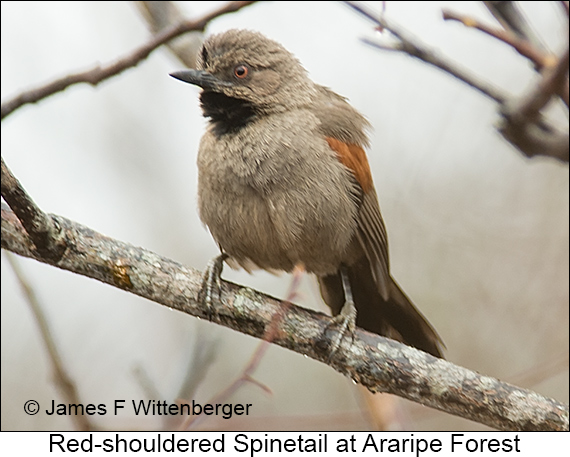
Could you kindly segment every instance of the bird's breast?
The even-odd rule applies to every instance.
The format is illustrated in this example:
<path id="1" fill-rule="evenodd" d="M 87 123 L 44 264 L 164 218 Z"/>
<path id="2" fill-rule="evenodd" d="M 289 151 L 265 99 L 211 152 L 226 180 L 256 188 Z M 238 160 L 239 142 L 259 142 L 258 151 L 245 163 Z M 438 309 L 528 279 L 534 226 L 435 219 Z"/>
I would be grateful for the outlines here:
<path id="1" fill-rule="evenodd" d="M 290 271 L 297 263 L 304 263 L 306 270 L 321 274 L 329 274 L 337 270 L 355 233 L 358 205 L 354 198 L 353 182 L 345 166 L 341 164 L 322 136 L 316 132 L 317 123 L 309 116 L 305 120 L 286 116 L 268 120 L 249 129 L 241 129 L 239 133 L 220 137 L 211 132 L 206 133 L 201 142 L 198 159 L 199 181 L 199 208 L 201 217 L 222 249 L 243 265 L 252 262 L 261 268 Z"/>

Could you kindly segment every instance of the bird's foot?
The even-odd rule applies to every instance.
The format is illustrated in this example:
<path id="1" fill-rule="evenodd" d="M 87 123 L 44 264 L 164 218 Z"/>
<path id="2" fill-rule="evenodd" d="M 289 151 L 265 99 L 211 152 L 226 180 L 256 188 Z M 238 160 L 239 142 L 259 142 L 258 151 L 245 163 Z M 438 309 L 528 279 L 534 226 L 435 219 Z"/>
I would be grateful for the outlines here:
<path id="1" fill-rule="evenodd" d="M 332 340 L 328 359 L 329 363 L 333 359 L 341 345 L 343 339 L 350 338 L 350 342 L 352 343 L 356 326 L 356 317 L 357 313 L 355 305 L 352 300 L 347 300 L 344 304 L 339 314 L 333 317 L 332 321 L 326 328 L 325 333 L 332 327 L 336 327 L 338 332 Z"/>
<path id="2" fill-rule="evenodd" d="M 228 254 L 223 253 L 212 259 L 207 265 L 202 277 L 202 284 L 201 289 L 198 294 L 198 301 L 205 305 L 207 309 L 208 320 L 211 321 L 216 314 L 215 304 L 219 303 L 221 295 L 221 274 L 223 270 L 223 262 L 228 258 Z"/>
<path id="3" fill-rule="evenodd" d="M 341 345 L 342 341 L 345 337 L 350 337 L 351 343 L 353 342 L 356 325 L 356 321 L 357 311 L 354 302 L 348 272 L 345 265 L 340 266 L 340 275 L 344 292 L 345 302 L 339 314 L 332 318 L 332 322 L 327 326 L 327 330 L 332 326 L 338 326 L 338 333 L 332 341 L 330 352 L 328 359 L 329 363 L 333 359 Z"/>

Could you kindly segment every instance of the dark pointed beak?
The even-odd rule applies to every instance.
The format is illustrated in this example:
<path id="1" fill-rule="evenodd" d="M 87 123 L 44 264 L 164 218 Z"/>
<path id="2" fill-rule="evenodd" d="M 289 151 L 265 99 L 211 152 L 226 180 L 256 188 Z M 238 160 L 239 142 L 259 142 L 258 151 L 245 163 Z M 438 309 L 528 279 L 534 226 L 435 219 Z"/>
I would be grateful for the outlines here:
<path id="1" fill-rule="evenodd" d="M 225 81 L 219 79 L 210 73 L 200 70 L 191 69 L 187 70 L 177 71 L 170 74 L 173 78 L 192 84 L 199 86 L 206 90 L 219 91 L 223 87 L 228 87 L 232 85 Z"/>

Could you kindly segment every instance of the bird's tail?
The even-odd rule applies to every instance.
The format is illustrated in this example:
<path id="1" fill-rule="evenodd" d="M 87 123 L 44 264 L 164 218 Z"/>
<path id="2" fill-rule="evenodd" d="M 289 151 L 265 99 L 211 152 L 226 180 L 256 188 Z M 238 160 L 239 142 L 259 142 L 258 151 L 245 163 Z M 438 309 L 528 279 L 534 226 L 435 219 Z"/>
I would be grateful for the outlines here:
<path id="1" fill-rule="evenodd" d="M 389 290 L 390 294 L 389 298 L 386 302 L 380 294 L 372 275 L 368 260 L 364 257 L 359 262 L 347 267 L 348 275 L 354 301 L 357 311 L 356 325 L 364 329 L 399 341 L 429 353 L 436 357 L 443 358 L 442 352 L 443 342 L 435 330 L 400 288 L 396 282 L 392 279 Z M 318 278 L 322 296 L 335 315 L 339 313 L 345 301 L 340 273 Z"/>

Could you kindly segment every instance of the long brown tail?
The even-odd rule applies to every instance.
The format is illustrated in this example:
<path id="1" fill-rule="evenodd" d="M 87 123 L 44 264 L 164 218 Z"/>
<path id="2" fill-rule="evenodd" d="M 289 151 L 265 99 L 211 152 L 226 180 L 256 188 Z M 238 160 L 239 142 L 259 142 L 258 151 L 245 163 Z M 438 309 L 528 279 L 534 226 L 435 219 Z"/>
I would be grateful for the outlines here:
<path id="1" fill-rule="evenodd" d="M 436 357 L 443 358 L 442 351 L 443 343 L 434 329 L 408 298 L 393 279 L 390 286 L 390 296 L 388 301 L 383 300 L 374 281 L 367 258 L 363 259 L 347 268 L 350 283 L 357 312 L 356 324 L 363 329 L 394 339 L 429 353 Z M 345 301 L 340 273 L 318 278 L 322 296 L 335 315 L 339 313 Z"/>

